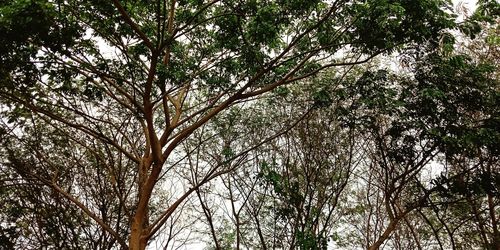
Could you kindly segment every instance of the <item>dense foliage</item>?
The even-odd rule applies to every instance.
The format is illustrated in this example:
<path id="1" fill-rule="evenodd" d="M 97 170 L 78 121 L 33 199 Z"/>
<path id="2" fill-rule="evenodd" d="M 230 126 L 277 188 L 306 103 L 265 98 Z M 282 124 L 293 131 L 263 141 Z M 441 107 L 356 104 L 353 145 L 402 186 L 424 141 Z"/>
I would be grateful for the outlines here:
<path id="1" fill-rule="evenodd" d="M 31 249 L 129 249 L 195 247 L 189 244 L 203 242 L 206 249 L 314 249 L 339 248 L 442 249 L 499 249 L 500 125 L 498 2 L 491 0 L 480 0 L 476 12 L 459 21 L 450 1 L 442 0 L 210 0 L 87 1 L 83 0 L 0 0 L 0 219 L 0 247 Z"/>

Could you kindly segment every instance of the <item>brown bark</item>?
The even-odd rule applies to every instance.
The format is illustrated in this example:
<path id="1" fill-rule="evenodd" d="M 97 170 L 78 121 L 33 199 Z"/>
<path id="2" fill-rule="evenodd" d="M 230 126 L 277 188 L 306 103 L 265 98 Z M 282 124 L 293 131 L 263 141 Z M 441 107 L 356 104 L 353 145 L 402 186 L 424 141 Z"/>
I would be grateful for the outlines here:
<path id="1" fill-rule="evenodd" d="M 380 247 L 385 241 L 385 240 L 389 238 L 389 237 L 396 228 L 400 219 L 401 218 L 396 218 L 392 220 L 391 221 L 383 233 L 377 240 L 377 241 L 370 246 L 369 245 L 368 250 L 378 250 Z"/>
<path id="2" fill-rule="evenodd" d="M 129 250 L 143 250 L 145 249 L 147 245 L 147 241 L 143 234 L 144 230 L 143 227 L 144 223 L 143 218 L 144 218 L 142 214 L 138 213 L 135 214 L 131 227 L 131 233 L 129 241 Z"/>
<path id="3" fill-rule="evenodd" d="M 147 190 L 143 189 L 140 195 L 138 206 L 135 212 L 131 225 L 131 232 L 129 242 L 129 250 L 145 250 L 147 243 L 147 232 L 146 230 L 148 217 L 147 212 L 147 207 L 149 199 L 148 197 Z"/>

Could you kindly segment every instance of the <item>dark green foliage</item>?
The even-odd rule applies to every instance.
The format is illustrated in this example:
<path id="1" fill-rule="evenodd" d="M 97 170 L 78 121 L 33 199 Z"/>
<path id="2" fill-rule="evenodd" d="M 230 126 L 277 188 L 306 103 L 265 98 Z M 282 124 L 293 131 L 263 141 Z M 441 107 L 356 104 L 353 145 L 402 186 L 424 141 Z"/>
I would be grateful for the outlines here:
<path id="1" fill-rule="evenodd" d="M 458 26 L 461 32 L 467 35 L 473 39 L 476 37 L 481 30 L 481 24 L 486 22 L 495 25 L 497 19 L 500 15 L 500 3 L 495 0 L 479 0 L 477 10 L 473 14 L 473 15 Z"/>
<path id="2" fill-rule="evenodd" d="M 0 20 L 0 32 L 2 35 L 0 39 L 0 65 L 2 65 L 0 72 L 0 87 L 12 86 L 15 81 L 17 85 L 28 86 L 32 86 L 39 75 L 39 71 L 33 61 L 42 46 L 53 51 L 65 51 L 76 42 L 76 38 L 80 35 L 80 28 L 70 19 L 61 13 L 62 10 L 52 3 L 42 0 L 22 0 L 20 1 L 3 1 L 0 4 L 0 13 L 2 13 Z"/>
<path id="3" fill-rule="evenodd" d="M 269 164 L 264 162 L 261 166 L 261 171 L 257 177 L 261 178 L 265 184 L 269 184 L 273 189 L 276 195 L 285 200 L 282 207 L 278 209 L 278 215 L 285 219 L 295 216 L 296 210 L 301 204 L 304 200 L 304 196 L 300 192 L 299 185 L 298 181 L 293 180 L 291 181 L 284 177 L 273 169 Z"/>
<path id="4" fill-rule="evenodd" d="M 380 117 L 387 116 L 391 122 L 385 134 L 395 139 L 402 139 L 402 146 L 410 146 L 415 144 L 416 140 L 429 140 L 447 154 L 465 154 L 473 157 L 485 150 L 496 156 L 499 152 L 498 142 L 500 138 L 500 133 L 498 122 L 500 112 L 499 108 L 499 82 L 491 76 L 498 69 L 491 65 L 472 62 L 468 56 L 460 55 L 444 58 L 437 55 L 431 55 L 419 63 L 415 71 L 415 79 L 404 79 L 383 70 L 375 72 L 366 72 L 353 84 L 338 92 L 342 98 L 358 96 L 351 105 L 352 112 L 344 113 L 347 117 L 346 122 L 355 122 L 368 128 L 373 128 Z M 402 147 L 400 153 L 407 152 Z M 360 115 L 356 119 L 353 115 Z"/>
<path id="5" fill-rule="evenodd" d="M 223 1 L 201 12 L 193 11 L 204 6 L 201 1 L 181 1 L 176 12 L 176 27 L 194 26 L 182 34 L 189 42 L 170 41 L 169 33 L 158 37 L 155 19 L 164 18 L 167 10 L 161 5 L 126 1 L 122 4 L 133 20 L 141 24 L 141 31 L 156 45 L 172 44 L 170 65 L 164 69 L 158 66 L 159 87 L 166 85 L 181 85 L 194 80 L 207 85 L 216 91 L 233 89 L 235 85 L 232 81 L 246 75 L 251 76 L 270 61 L 269 51 L 276 53 L 286 47 L 288 39 L 310 28 L 310 35 L 297 41 L 300 50 L 306 51 L 322 45 L 325 51 L 334 52 L 340 48 L 340 43 L 350 44 L 366 53 L 372 53 L 394 48 L 405 43 L 437 39 L 439 30 L 451 27 L 451 16 L 441 10 L 447 5 L 444 1 L 369 1 L 345 4 L 340 1 L 334 7 L 320 1 L 280 1 L 272 2 L 250 1 Z M 83 37 L 85 33 L 100 37 L 110 46 L 122 46 L 123 39 L 137 39 L 138 35 L 122 18 L 110 1 L 81 1 L 51 2 L 39 0 L 4 2 L 2 9 L 2 36 L 0 52 L 4 85 L 23 81 L 30 87 L 42 75 L 59 76 L 51 79 L 56 82 L 64 82 L 61 92 L 71 90 L 73 94 L 86 91 L 85 95 L 91 98 L 96 96 L 77 81 L 79 72 L 74 68 L 55 66 L 54 60 L 64 55 L 79 54 L 95 57 L 91 78 L 98 76 L 97 71 L 104 71 L 108 74 L 138 81 L 147 79 L 136 62 L 141 55 L 151 60 L 151 56 L 143 41 L 127 47 L 127 60 L 110 60 L 104 58 L 95 42 Z M 264 83 L 283 76 L 300 59 L 292 57 L 269 73 Z M 221 54 L 235 53 L 221 61 L 213 68 L 195 76 L 201 62 Z M 319 65 L 309 64 L 315 67 L 304 67 L 303 74 L 314 71 Z M 49 49 L 55 54 L 38 54 L 42 46 Z M 347 31 L 343 25 L 353 21 L 352 30 Z M 313 25 L 320 18 L 327 18 L 318 26 Z M 46 61 L 36 67 L 32 60 Z M 81 65 L 87 68 L 91 65 Z"/>
<path id="6" fill-rule="evenodd" d="M 271 188 L 276 196 L 277 206 L 273 209 L 276 216 L 286 223 L 296 221 L 301 224 L 296 224 L 294 230 L 297 249 L 306 250 L 319 250 L 326 249 L 329 241 L 323 232 L 318 233 L 310 230 L 319 225 L 312 225 L 317 222 L 318 211 L 314 211 L 315 207 L 306 207 L 307 210 L 311 209 L 312 213 L 308 215 L 310 217 L 300 218 L 306 213 L 310 213 L 303 211 L 305 205 L 308 200 L 301 192 L 307 184 L 301 183 L 297 180 L 291 180 L 287 177 L 276 172 L 276 166 L 263 162 L 261 166 L 261 171 L 258 175 L 258 178 L 261 179 L 262 185 L 270 185 Z M 315 187 L 319 189 L 329 187 Z"/>
<path id="7" fill-rule="evenodd" d="M 497 69 L 491 65 L 473 63 L 470 58 L 461 55 L 443 59 L 436 57 L 431 57 L 421 65 L 416 76 L 417 84 L 414 91 L 418 96 L 409 103 L 410 116 L 421 117 L 422 121 L 429 127 L 424 134 L 425 138 L 435 139 L 439 144 L 442 150 L 449 154 L 467 154 L 472 157 L 478 154 L 484 149 L 497 156 L 500 152 L 498 145 L 500 138 L 500 129 L 498 122 L 500 113 L 499 106 L 499 81 L 490 77 Z M 426 63 L 433 65 L 429 68 Z"/>
<path id="8" fill-rule="evenodd" d="M 442 10 L 448 6 L 445 1 L 425 0 L 420 1 L 404 0 L 399 1 L 381 0 L 365 0 L 353 5 L 353 9 L 354 13 L 362 15 L 355 15 L 355 23 L 354 21 L 355 33 L 350 33 L 358 38 L 360 43 L 356 46 L 365 51 L 371 51 L 379 49 L 390 48 L 412 41 L 418 43 L 422 43 L 430 38 L 435 37 L 444 29 L 454 27 L 453 15 L 445 14 Z"/>
<path id="9" fill-rule="evenodd" d="M 307 232 L 297 232 L 297 241 L 298 249 L 303 250 L 326 250 L 328 245 L 328 239 L 322 235 L 318 236 L 310 232 L 305 231 Z"/>
<path id="10" fill-rule="evenodd" d="M 329 106 L 332 102 L 332 99 L 328 91 L 324 89 L 322 89 L 315 92 L 312 94 L 312 98 L 316 107 L 325 107 Z"/>

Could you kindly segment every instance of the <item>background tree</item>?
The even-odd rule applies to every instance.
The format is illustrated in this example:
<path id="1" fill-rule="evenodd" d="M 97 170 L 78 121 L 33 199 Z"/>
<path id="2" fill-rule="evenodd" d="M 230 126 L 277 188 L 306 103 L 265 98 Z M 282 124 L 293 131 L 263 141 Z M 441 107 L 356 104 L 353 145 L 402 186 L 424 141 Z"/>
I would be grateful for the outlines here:
<path id="1" fill-rule="evenodd" d="M 439 50 L 432 49 L 425 53 L 420 52 L 415 55 L 416 60 L 411 75 L 394 76 L 385 70 L 364 74 L 353 84 L 345 84 L 348 98 L 356 97 L 345 122 L 358 121 L 357 127 L 370 134 L 370 175 L 361 177 L 367 187 L 363 195 L 368 200 L 353 214 L 360 214 L 366 223 L 360 230 L 366 233 L 366 242 L 370 241 L 369 235 L 383 233 L 369 248 L 379 248 L 394 231 L 391 247 L 404 249 L 409 246 L 397 246 L 397 231 L 406 228 L 415 244 L 412 248 L 422 248 L 415 226 L 423 227 L 421 223 L 408 221 L 408 215 L 417 220 L 417 211 L 431 227 L 428 231 L 438 236 L 438 231 L 447 231 L 453 248 L 459 247 L 457 240 L 470 247 L 474 245 L 493 249 L 497 247 L 489 237 L 495 237 L 497 203 L 494 198 L 497 187 L 495 174 L 486 169 L 498 168 L 496 142 L 498 138 L 497 116 L 498 79 L 495 74 L 495 67 L 489 62 L 480 59 L 476 61 L 459 52 L 442 51 L 450 44 L 441 44 Z M 478 228 L 478 242 L 469 241 L 464 242 L 465 236 L 457 236 L 455 231 L 472 219 Z M 428 207 L 436 214 L 442 226 L 437 229 L 429 217 L 421 212 Z M 427 168 L 432 172 L 430 178 L 422 175 Z M 448 198 L 437 202 L 438 193 Z M 432 174 L 442 171 L 443 175 L 436 179 Z M 441 169 L 436 169 L 436 162 L 443 164 Z M 465 217 L 457 215 L 470 209 Z M 385 231 L 376 226 L 387 224 Z M 438 246 L 446 248 L 438 238 Z M 456 196 L 457 189 L 463 194 Z M 369 219 L 374 214 L 375 221 Z M 388 214 L 388 218 L 384 218 L 383 214 Z M 374 229 L 366 228 L 373 225 Z"/>

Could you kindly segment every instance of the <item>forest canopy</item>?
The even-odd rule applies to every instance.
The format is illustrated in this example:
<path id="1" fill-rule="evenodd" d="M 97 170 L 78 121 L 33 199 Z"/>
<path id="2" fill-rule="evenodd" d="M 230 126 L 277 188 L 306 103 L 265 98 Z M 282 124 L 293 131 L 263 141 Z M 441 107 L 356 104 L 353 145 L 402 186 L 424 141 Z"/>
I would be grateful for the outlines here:
<path id="1" fill-rule="evenodd" d="M 4 0 L 0 2 L 0 208 L 0 245 L 8 249 L 415 249 L 500 249 L 500 87 L 498 66 L 500 62 L 500 4 L 494 0 L 479 0 L 474 12 L 463 3 L 454 4 L 448 0 L 92 0 Z"/>

